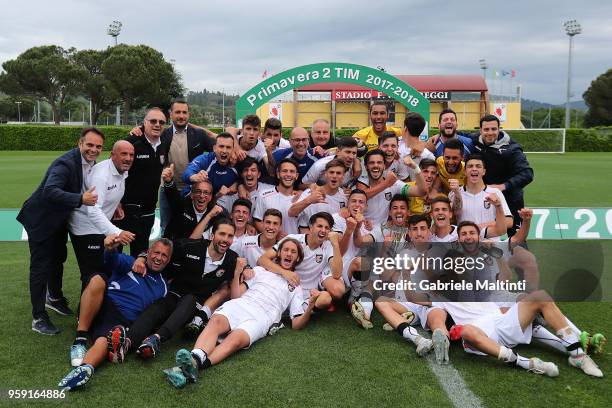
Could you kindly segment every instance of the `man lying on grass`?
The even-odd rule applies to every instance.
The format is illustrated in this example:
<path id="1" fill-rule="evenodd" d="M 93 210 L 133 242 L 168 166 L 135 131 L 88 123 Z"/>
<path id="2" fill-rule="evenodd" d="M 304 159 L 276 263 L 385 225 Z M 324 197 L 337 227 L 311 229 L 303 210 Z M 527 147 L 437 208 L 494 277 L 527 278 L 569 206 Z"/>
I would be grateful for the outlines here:
<path id="1" fill-rule="evenodd" d="M 309 300 L 304 300 L 300 286 L 294 287 L 282 277 L 261 267 L 249 268 L 243 258 L 238 259 L 243 266 L 242 273 L 236 273 L 231 284 L 231 300 L 219 307 L 213 314 L 208 324 L 198 338 L 192 351 L 181 349 L 176 354 L 176 366 L 163 370 L 168 380 L 175 388 L 182 388 L 189 382 L 197 382 L 198 370 L 208 368 L 219 363 L 239 350 L 247 348 L 256 341 L 267 335 L 271 327 L 276 327 L 283 313 L 288 307 L 293 329 L 303 328 L 309 320 L 317 297 L 320 293 L 315 289 L 311 290 Z M 287 238 L 280 244 L 278 254 L 274 261 L 283 268 L 292 271 L 303 259 L 303 251 L 299 242 L 292 238 Z M 224 334 L 226 336 L 217 346 L 218 338 Z M 241 274 L 245 280 L 241 284 Z"/>

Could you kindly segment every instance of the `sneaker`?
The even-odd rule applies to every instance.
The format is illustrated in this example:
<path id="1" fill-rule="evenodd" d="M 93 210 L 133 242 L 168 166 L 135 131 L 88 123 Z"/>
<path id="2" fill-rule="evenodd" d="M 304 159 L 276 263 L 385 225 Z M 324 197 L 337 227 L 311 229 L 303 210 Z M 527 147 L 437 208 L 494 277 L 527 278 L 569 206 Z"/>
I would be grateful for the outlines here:
<path id="1" fill-rule="evenodd" d="M 276 334 L 282 329 L 285 327 L 283 323 L 281 322 L 277 322 L 279 323 L 273 323 L 268 330 L 267 336 L 272 336 Z"/>
<path id="2" fill-rule="evenodd" d="M 151 335 L 146 338 L 136 351 L 137 355 L 144 359 L 148 359 L 153 358 L 161 351 L 160 346 L 160 340 L 158 336 L 154 335 Z"/>
<path id="3" fill-rule="evenodd" d="M 407 311 L 401 314 L 402 318 L 406 319 L 409 325 L 414 321 L 415 316 L 412 311 Z M 385 331 L 392 331 L 394 330 L 392 326 L 388 323 L 384 323 L 386 324 L 383 324 L 382 329 Z"/>
<path id="4" fill-rule="evenodd" d="M 70 349 L 70 356 L 71 366 L 73 367 L 77 367 L 81 365 L 87 351 L 87 347 L 83 344 L 73 344 Z"/>
<path id="5" fill-rule="evenodd" d="M 416 350 L 417 354 L 418 355 L 422 357 L 429 353 L 433 347 L 433 341 L 430 339 L 425 338 L 419 335 L 416 339 L 415 342 L 416 346 L 417 346 Z"/>
<path id="6" fill-rule="evenodd" d="M 556 377 L 560 374 L 558 368 L 553 362 L 546 362 L 534 357 L 530 359 L 530 367 L 528 371 L 532 372 L 539 375 L 545 375 L 549 377 Z"/>
<path id="7" fill-rule="evenodd" d="M 369 329 L 373 328 L 373 324 L 371 323 L 369 319 L 366 315 L 364 308 L 360 301 L 355 301 L 351 307 L 351 313 L 353 317 L 359 325 L 365 329 Z"/>
<path id="8" fill-rule="evenodd" d="M 180 367 L 171 367 L 173 368 L 164 369 L 163 372 L 170 383 L 176 388 L 181 389 L 186 385 L 187 381 L 185 376 L 182 371 Z"/>
<path id="9" fill-rule="evenodd" d="M 198 374 L 198 368 L 197 363 L 191 354 L 191 352 L 186 349 L 180 349 L 176 354 L 176 358 L 175 356 L 177 366 L 182 370 L 183 374 L 187 381 L 192 382 L 197 382 Z"/>
<path id="10" fill-rule="evenodd" d="M 68 304 L 68 300 L 64 297 L 54 300 L 47 296 L 46 300 L 45 307 L 50 309 L 56 312 L 61 315 L 65 316 L 74 315 L 74 312 L 69 308 Z"/>
<path id="11" fill-rule="evenodd" d="M 437 363 L 440 364 L 449 364 L 449 350 L 450 342 L 448 337 L 439 329 L 435 329 L 433 333 L 432 338 L 433 346 Z"/>
<path id="12" fill-rule="evenodd" d="M 77 367 L 73 369 L 58 383 L 58 387 L 61 389 L 70 391 L 82 386 L 90 380 L 93 375 L 94 371 L 94 367 L 88 364 Z"/>
<path id="13" fill-rule="evenodd" d="M 107 353 L 108 360 L 114 363 L 123 363 L 128 350 L 130 342 L 126 334 L 126 330 L 124 326 L 118 325 L 113 328 L 107 335 L 107 347 L 108 355 Z"/>
<path id="14" fill-rule="evenodd" d="M 200 317 L 197 316 L 192 319 L 192 321 L 186 325 L 184 329 L 187 336 L 194 339 L 198 337 L 205 327 L 208 321 L 206 321 Z"/>
<path id="15" fill-rule="evenodd" d="M 603 373 L 592 359 L 587 354 L 583 354 L 579 356 L 569 356 L 568 361 L 571 366 L 578 368 L 588 375 L 600 378 L 603 377 Z"/>
<path id="16" fill-rule="evenodd" d="M 32 324 L 32 330 L 39 333 L 46 335 L 56 335 L 60 333 L 60 330 L 56 327 L 53 324 L 48 316 L 44 316 L 37 319 L 33 319 Z"/>

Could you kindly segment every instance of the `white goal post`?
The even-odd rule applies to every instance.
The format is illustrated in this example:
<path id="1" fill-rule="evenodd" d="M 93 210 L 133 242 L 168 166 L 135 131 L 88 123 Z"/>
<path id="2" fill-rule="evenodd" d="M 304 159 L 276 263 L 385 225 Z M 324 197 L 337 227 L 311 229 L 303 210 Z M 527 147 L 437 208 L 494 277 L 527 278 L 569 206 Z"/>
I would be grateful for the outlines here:
<path id="1" fill-rule="evenodd" d="M 566 139 L 566 129 L 562 128 L 541 128 L 537 129 L 502 129 L 510 135 L 512 139 L 520 143 L 525 153 L 554 153 L 561 154 L 565 153 Z"/>

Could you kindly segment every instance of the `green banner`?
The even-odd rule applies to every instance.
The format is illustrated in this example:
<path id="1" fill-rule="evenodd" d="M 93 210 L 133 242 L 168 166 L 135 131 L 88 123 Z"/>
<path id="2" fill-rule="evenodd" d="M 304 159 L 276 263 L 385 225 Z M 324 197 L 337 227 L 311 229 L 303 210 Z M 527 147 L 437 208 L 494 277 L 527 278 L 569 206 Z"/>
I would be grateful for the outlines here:
<path id="1" fill-rule="evenodd" d="M 430 115 L 430 103 L 428 99 L 407 83 L 389 74 L 377 69 L 355 64 L 332 62 L 312 64 L 296 67 L 279 73 L 259 83 L 244 93 L 236 102 L 236 124 L 241 123 L 241 119 L 248 114 L 254 114 L 259 107 L 273 98 L 293 89 L 310 84 L 336 82 L 351 83 L 382 92 L 403 105 L 410 111 L 420 113 L 428 122 Z"/>

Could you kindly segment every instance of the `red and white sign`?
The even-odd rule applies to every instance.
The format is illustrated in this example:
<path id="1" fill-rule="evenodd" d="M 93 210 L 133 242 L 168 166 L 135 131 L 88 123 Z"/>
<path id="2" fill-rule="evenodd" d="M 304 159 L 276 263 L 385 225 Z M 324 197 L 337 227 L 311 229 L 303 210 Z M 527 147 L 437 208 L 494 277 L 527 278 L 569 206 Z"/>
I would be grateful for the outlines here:
<path id="1" fill-rule="evenodd" d="M 268 108 L 269 106 L 269 118 L 275 118 L 282 121 L 282 103 L 269 103 Z"/>
<path id="2" fill-rule="evenodd" d="M 352 91 L 332 91 L 332 100 L 367 100 L 386 97 L 387 95 L 382 92 L 374 90 L 356 90 Z"/>
<path id="3" fill-rule="evenodd" d="M 493 105 L 493 113 L 500 121 L 501 122 L 505 122 L 507 117 L 507 105 L 504 103 L 498 103 Z"/>

